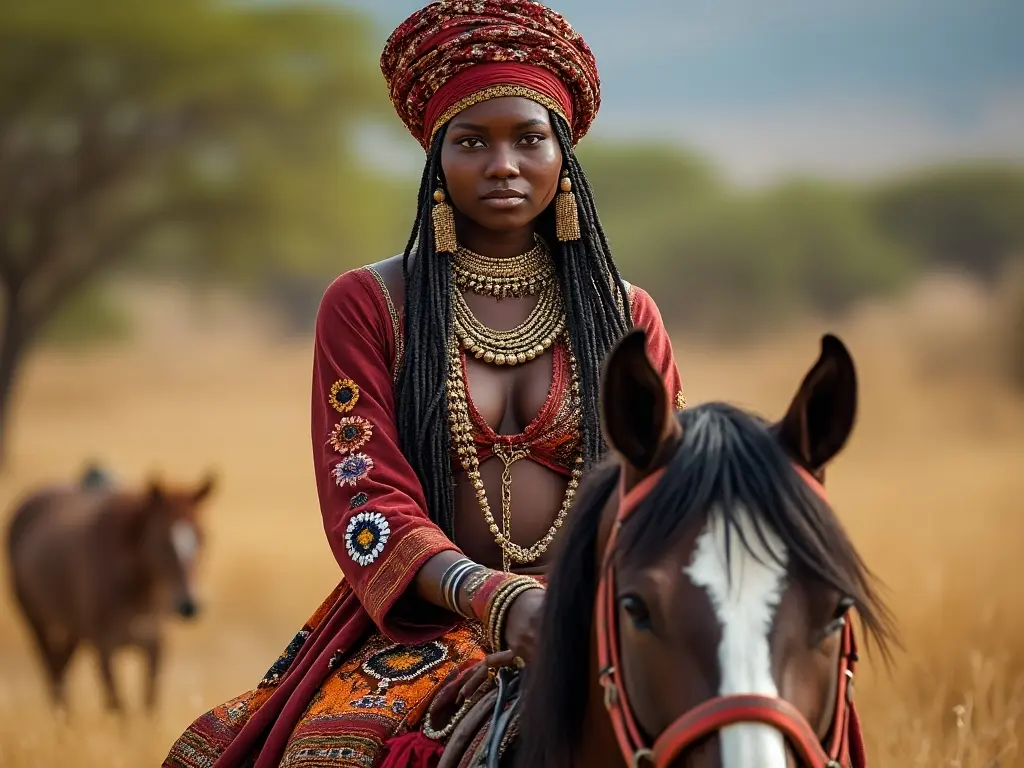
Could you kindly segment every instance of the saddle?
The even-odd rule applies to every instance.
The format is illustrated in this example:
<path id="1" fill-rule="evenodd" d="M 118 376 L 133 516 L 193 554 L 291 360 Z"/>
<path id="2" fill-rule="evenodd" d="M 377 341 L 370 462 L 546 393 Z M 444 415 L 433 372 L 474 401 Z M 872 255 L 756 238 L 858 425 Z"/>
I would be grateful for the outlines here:
<path id="1" fill-rule="evenodd" d="M 493 680 L 485 684 L 476 695 L 477 700 L 464 712 L 448 738 L 438 768 L 497 768 L 509 764 L 518 730 L 523 674 L 518 668 L 507 667 L 499 669 Z"/>

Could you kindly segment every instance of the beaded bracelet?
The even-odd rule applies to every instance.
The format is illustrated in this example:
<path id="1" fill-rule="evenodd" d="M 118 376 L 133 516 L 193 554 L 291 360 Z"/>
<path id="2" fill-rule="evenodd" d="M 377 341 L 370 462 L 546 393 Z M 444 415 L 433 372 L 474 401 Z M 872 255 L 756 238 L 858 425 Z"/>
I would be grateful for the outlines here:
<path id="1" fill-rule="evenodd" d="M 504 649 L 503 637 L 508 610 L 519 595 L 531 589 L 541 589 L 545 588 L 532 577 L 521 575 L 514 575 L 502 581 L 493 592 L 486 609 L 484 622 L 486 634 L 490 644 L 492 653 L 496 653 Z"/>

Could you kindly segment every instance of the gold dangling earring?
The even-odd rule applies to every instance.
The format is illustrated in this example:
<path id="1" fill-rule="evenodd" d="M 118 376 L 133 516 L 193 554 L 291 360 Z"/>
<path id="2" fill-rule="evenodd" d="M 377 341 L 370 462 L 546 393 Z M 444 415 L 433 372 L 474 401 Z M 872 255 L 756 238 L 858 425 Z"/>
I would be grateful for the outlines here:
<path id="1" fill-rule="evenodd" d="M 435 248 L 437 252 L 456 253 L 457 249 L 457 242 L 453 209 L 450 203 L 446 202 L 446 195 L 443 187 L 439 186 L 432 195 L 435 203 L 432 209 L 432 221 L 434 230 Z"/>
<path id="2" fill-rule="evenodd" d="M 562 177 L 560 181 L 560 191 L 556 196 L 555 218 L 556 224 L 556 233 L 558 240 L 563 242 L 579 240 L 581 236 L 577 203 L 576 198 L 572 190 L 572 185 L 567 168 L 562 173 Z"/>

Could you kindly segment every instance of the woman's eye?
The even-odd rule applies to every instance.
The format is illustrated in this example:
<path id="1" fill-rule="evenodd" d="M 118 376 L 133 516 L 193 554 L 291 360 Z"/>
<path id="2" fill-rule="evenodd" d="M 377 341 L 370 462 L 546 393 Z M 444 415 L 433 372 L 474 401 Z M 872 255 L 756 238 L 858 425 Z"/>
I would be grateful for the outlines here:
<path id="1" fill-rule="evenodd" d="M 531 135 L 524 136 L 521 142 L 529 146 L 536 144 L 543 140 L 545 138 L 541 135 L 537 134 L 529 134 Z"/>
<path id="2" fill-rule="evenodd" d="M 643 600 L 634 595 L 624 595 L 619 601 L 622 608 L 629 617 L 636 628 L 643 630 L 650 629 L 651 623 L 651 619 L 649 611 Z"/>
<path id="3" fill-rule="evenodd" d="M 458 144 L 467 148 L 476 148 L 483 145 L 482 141 L 476 138 L 470 137 L 458 140 Z"/>

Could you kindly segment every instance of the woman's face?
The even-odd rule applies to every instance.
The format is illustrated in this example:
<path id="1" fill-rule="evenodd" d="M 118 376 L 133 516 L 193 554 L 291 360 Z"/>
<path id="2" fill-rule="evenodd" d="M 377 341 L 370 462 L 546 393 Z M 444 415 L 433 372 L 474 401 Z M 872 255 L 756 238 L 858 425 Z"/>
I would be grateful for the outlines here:
<path id="1" fill-rule="evenodd" d="M 488 100 L 467 108 L 450 121 L 442 148 L 441 161 L 448 195 L 455 208 L 473 222 L 487 230 L 505 232 L 529 226 L 549 205 L 557 192 L 562 164 L 562 153 L 552 127 L 548 110 L 534 101 L 519 97 L 503 97 Z"/>

